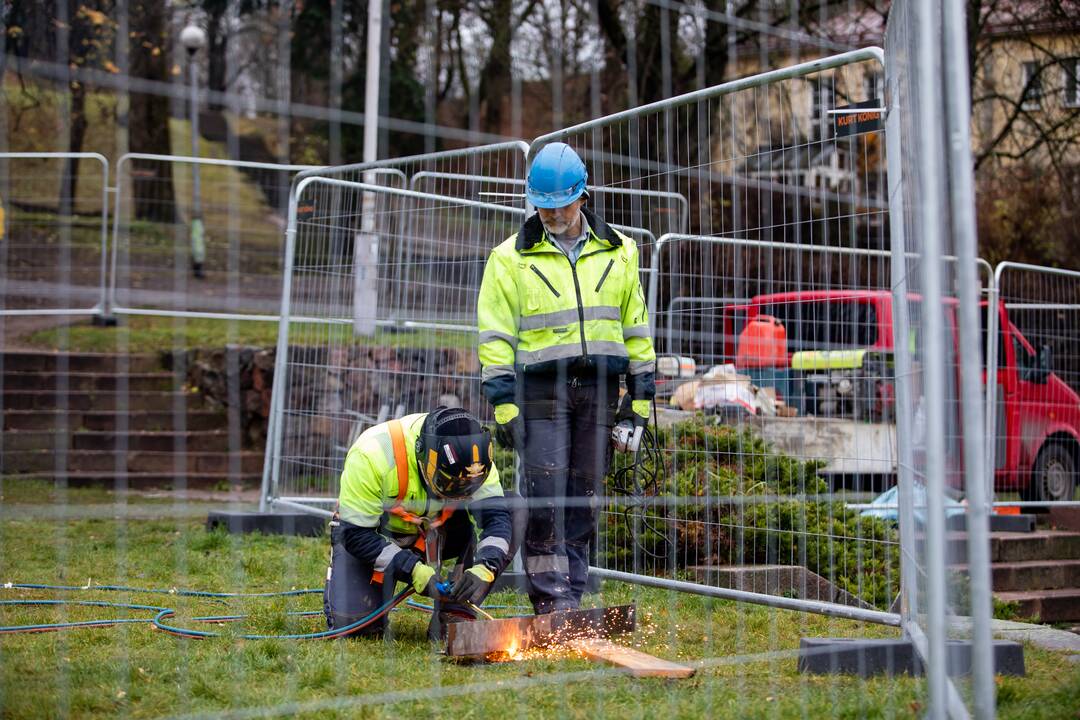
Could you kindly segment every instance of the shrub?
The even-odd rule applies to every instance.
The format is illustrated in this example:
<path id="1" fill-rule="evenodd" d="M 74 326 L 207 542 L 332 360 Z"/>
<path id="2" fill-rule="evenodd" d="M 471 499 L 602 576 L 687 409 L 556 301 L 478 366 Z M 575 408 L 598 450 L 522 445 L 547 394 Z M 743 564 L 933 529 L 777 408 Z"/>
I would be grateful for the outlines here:
<path id="1" fill-rule="evenodd" d="M 632 569 L 636 552 L 638 566 L 678 576 L 691 574 L 693 565 L 801 565 L 832 581 L 836 586 L 878 607 L 887 607 L 893 600 L 899 583 L 897 536 L 893 525 L 875 518 L 864 518 L 840 502 L 817 498 L 829 489 L 818 473 L 823 463 L 816 461 L 805 462 L 779 453 L 749 429 L 716 424 L 700 416 L 659 432 L 660 461 L 647 461 L 635 478 L 618 463 L 608 481 L 609 492 L 626 495 L 626 500 L 602 516 L 600 547 L 607 567 Z M 678 501 L 647 506 L 649 498 Z"/>

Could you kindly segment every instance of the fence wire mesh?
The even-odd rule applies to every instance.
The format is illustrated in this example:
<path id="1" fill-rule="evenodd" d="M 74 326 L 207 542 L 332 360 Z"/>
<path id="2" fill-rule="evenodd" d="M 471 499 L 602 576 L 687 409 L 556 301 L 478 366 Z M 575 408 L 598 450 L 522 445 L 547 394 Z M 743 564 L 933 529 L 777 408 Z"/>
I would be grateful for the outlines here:
<path id="1" fill-rule="evenodd" d="M 117 189 L 113 216 L 110 288 L 110 309 L 121 315 L 179 315 L 189 317 L 276 320 L 281 296 L 282 241 L 288 210 L 289 188 L 294 175 L 310 166 L 133 154 L 123 156 L 117 164 Z M 396 176 L 389 176 L 391 182 L 404 182 Z"/>
<path id="2" fill-rule="evenodd" d="M 584 159 L 596 189 L 589 201 L 599 216 L 660 231 L 657 243 L 640 244 L 641 266 L 659 355 L 657 453 L 643 474 L 623 465 L 615 469 L 602 515 L 596 558 L 598 570 L 641 577 L 687 580 L 700 587 L 755 592 L 755 599 L 769 603 L 780 597 L 819 611 L 888 611 L 899 591 L 897 538 L 888 521 L 845 506 L 872 497 L 869 493 L 894 475 L 895 435 L 892 424 L 890 284 L 887 258 L 884 137 L 879 127 L 850 134 L 835 131 L 848 106 L 877 107 L 879 98 L 866 96 L 882 73 L 880 56 L 870 51 L 831 58 L 583 124 L 536 140 L 532 152 L 553 139 L 570 143 Z M 686 198 L 687 215 L 650 212 L 651 196 Z"/>
<path id="3" fill-rule="evenodd" d="M 266 473 L 270 499 L 277 505 L 332 506 L 345 453 L 357 435 L 375 422 L 444 405 L 459 405 L 484 418 L 491 414 L 479 393 L 479 370 L 476 359 L 476 298 L 487 254 L 494 245 L 516 232 L 524 216 L 523 196 L 491 198 L 481 189 L 503 178 L 524 178 L 525 144 L 506 143 L 361 166 L 334 168 L 301 174 L 295 184 L 286 260 L 289 270 L 282 303 L 283 317 L 276 361 L 273 427 L 268 445 Z M 388 187 L 378 181 L 391 170 L 407 179 L 406 187 Z M 413 179 L 423 172 L 431 179 L 421 192 Z M 475 175 L 487 178 L 488 185 L 476 182 Z"/>
<path id="4" fill-rule="evenodd" d="M 998 310 L 983 318 L 990 337 L 998 339 L 990 355 L 997 360 L 989 373 L 987 403 L 991 410 L 988 427 L 995 427 L 996 442 L 989 447 L 988 466 L 993 469 L 993 487 L 1000 502 L 1019 500 L 1040 508 L 1044 502 L 1059 505 L 1077 502 L 1077 474 L 1080 470 L 1080 395 L 1080 350 L 1076 323 L 1080 322 L 1080 272 L 1005 262 L 997 266 L 995 288 Z"/>
<path id="5" fill-rule="evenodd" d="M 108 210 L 109 163 L 103 156 L 94 153 L 2 153 L 0 160 L 0 315 L 96 314 L 104 311 L 106 232 Z"/>

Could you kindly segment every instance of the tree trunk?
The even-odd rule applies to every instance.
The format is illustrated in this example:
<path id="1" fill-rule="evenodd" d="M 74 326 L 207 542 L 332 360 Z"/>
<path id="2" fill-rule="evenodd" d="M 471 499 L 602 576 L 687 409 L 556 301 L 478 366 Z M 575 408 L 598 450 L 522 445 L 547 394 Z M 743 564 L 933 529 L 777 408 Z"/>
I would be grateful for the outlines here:
<path id="1" fill-rule="evenodd" d="M 492 34 L 492 45 L 481 75 L 479 90 L 485 130 L 492 133 L 502 133 L 503 99 L 510 96 L 511 46 L 513 22 L 513 2 L 509 0 L 494 0 L 487 19 L 487 25 Z"/>
<path id="2" fill-rule="evenodd" d="M 228 2 L 204 2 L 203 6 L 207 14 L 206 23 L 207 31 L 208 77 L 207 83 L 209 90 L 224 93 L 227 89 L 227 55 L 229 35 L 225 14 L 228 7 Z M 210 112 L 218 112 L 224 109 L 223 104 L 211 98 L 207 105 Z"/>
<path id="3" fill-rule="evenodd" d="M 133 0 L 130 6 L 130 67 L 132 77 L 168 82 L 166 31 L 166 4 L 150 0 Z M 137 161 L 132 163 L 134 217 L 138 219 L 170 223 L 176 220 L 175 194 L 170 163 Z M 129 118 L 129 144 L 131 152 L 171 155 L 169 128 L 169 106 L 167 97 L 148 93 L 132 92 Z"/>
<path id="4" fill-rule="evenodd" d="M 82 152 L 87 127 L 85 86 L 78 82 L 71 82 L 70 128 L 68 152 L 73 153 L 78 153 Z M 72 215 L 76 210 L 76 196 L 78 189 L 79 158 L 74 157 L 65 159 L 58 205 L 60 215 Z"/>

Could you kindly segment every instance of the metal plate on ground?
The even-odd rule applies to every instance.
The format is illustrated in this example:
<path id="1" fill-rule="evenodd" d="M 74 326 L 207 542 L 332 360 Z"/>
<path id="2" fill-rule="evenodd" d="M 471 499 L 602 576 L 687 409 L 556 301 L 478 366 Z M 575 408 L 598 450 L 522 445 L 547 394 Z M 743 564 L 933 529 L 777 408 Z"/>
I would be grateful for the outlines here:
<path id="1" fill-rule="evenodd" d="M 551 645 L 588 637 L 607 637 L 633 631 L 635 627 L 635 609 L 633 604 L 586 610 L 566 611 L 528 617 L 451 623 L 448 627 L 447 655 L 456 658 L 484 658 L 493 653 L 520 652 L 533 647 Z"/>

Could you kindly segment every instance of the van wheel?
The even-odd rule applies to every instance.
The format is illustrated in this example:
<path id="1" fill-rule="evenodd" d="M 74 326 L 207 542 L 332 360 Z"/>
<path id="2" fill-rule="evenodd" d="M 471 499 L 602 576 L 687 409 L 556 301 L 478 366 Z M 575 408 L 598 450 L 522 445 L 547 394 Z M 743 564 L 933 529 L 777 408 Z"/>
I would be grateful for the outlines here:
<path id="1" fill-rule="evenodd" d="M 1049 443 L 1040 451 L 1033 470 L 1031 483 L 1026 492 L 1022 493 L 1023 499 L 1033 501 L 1072 501 L 1076 488 L 1076 461 L 1070 449 L 1059 443 Z"/>

